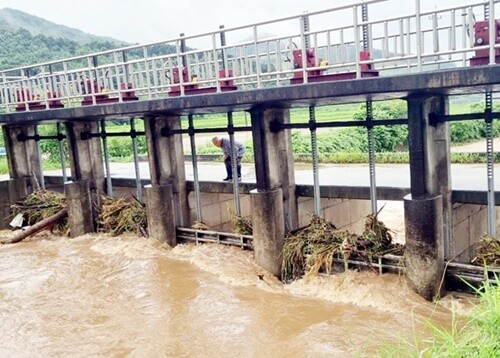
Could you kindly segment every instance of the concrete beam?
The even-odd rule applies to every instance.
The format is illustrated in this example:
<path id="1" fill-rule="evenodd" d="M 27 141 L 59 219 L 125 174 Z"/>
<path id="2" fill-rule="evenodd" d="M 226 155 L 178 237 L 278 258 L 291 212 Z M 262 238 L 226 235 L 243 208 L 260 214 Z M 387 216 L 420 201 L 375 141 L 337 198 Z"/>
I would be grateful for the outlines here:
<path id="1" fill-rule="evenodd" d="M 82 133 L 99 133 L 99 126 L 98 122 L 67 122 L 66 127 L 67 139 L 72 178 L 73 182 L 85 181 L 89 181 L 89 187 L 92 199 L 99 207 L 101 202 L 101 195 L 106 194 L 105 178 L 103 160 L 101 141 L 100 137 L 82 138 Z"/>
<path id="2" fill-rule="evenodd" d="M 429 301 L 439 297 L 442 289 L 441 285 L 444 268 L 444 259 L 442 201 L 442 196 L 413 199 L 409 195 L 404 199 L 405 232 L 405 278 L 410 288 Z"/>
<path id="3" fill-rule="evenodd" d="M 273 130 L 281 124 L 290 122 L 289 109 L 273 108 L 255 108 L 251 111 L 252 131 L 252 135 L 254 147 L 255 171 L 258 191 L 266 191 L 281 188 L 283 197 L 283 208 L 285 224 L 285 229 L 287 232 L 298 228 L 298 213 L 297 200 L 295 192 L 295 182 L 292 147 L 291 142 L 291 135 L 290 131 L 280 130 Z"/>
<path id="4" fill-rule="evenodd" d="M 150 172 L 151 182 L 153 186 L 164 185 L 168 184 L 172 186 L 175 221 L 177 226 L 190 227 L 190 222 L 188 202 L 188 192 L 186 186 L 186 180 L 182 136 L 181 134 L 171 134 L 173 130 L 181 129 L 180 117 L 176 116 L 166 116 L 164 117 L 149 117 L 145 118 L 145 129 L 148 147 Z"/>
<path id="5" fill-rule="evenodd" d="M 267 190 L 269 191 L 255 190 L 251 192 L 252 216 L 253 239 L 254 257 L 257 264 L 277 277 L 281 276 L 282 254 L 285 232 L 283 206 L 283 197 L 281 189 Z"/>
<path id="6" fill-rule="evenodd" d="M 10 178 L 15 179 L 26 178 L 28 177 L 34 179 L 31 184 L 36 185 L 35 183 L 42 183 L 42 172 L 38 147 L 35 140 L 20 140 L 22 137 L 35 135 L 35 125 L 14 126 L 8 125 L 10 126 L 3 126 L 4 141 L 8 155 L 7 157 L 8 161 Z"/>
<path id="7" fill-rule="evenodd" d="M 90 180 L 82 180 L 77 182 L 69 182 L 64 184 L 64 191 L 66 199 L 68 214 L 68 221 L 71 237 L 75 237 L 90 233 L 95 231 L 95 222 L 96 218 L 93 212 L 90 185 Z"/>
<path id="8" fill-rule="evenodd" d="M 149 185 L 144 188 L 145 199 L 146 205 L 149 237 L 165 242 L 173 248 L 176 244 L 176 228 L 175 217 L 173 207 L 173 192 L 172 185 L 166 184 L 168 185 Z"/>

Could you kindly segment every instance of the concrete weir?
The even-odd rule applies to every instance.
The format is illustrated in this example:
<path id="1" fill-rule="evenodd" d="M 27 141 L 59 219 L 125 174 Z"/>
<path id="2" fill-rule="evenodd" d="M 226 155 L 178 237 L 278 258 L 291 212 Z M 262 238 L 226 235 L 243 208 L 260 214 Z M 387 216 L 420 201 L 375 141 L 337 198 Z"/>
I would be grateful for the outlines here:
<path id="1" fill-rule="evenodd" d="M 448 95 L 468 91 L 482 92 L 493 89 L 499 90 L 500 76 L 499 65 L 480 68 L 466 68 L 428 73 L 328 83 L 314 83 L 227 93 L 215 93 L 94 106 L 0 114 L 8 157 L 10 180 L 1 184 L 4 203 L 12 204 L 21 195 L 43 179 L 39 148 L 36 144 L 36 124 L 62 122 L 66 130 L 72 181 L 65 184 L 72 237 L 95 230 L 88 219 L 95 217 L 94 203 L 100 206 L 100 196 L 110 190 L 103 167 L 103 141 L 98 122 L 119 117 L 140 118 L 144 119 L 144 135 L 147 143 L 150 183 L 144 189 L 150 235 L 173 246 L 177 244 L 176 228 L 190 228 L 194 221 L 197 205 L 204 209 L 205 219 L 222 231 L 228 226 L 227 202 L 233 200 L 234 185 L 225 183 L 212 183 L 212 192 L 193 195 L 186 178 L 182 135 L 197 133 L 196 128 L 182 129 L 181 116 L 216 112 L 223 113 L 240 110 L 250 114 L 251 126 L 236 129 L 251 132 L 254 154 L 255 183 L 240 183 L 241 211 L 253 224 L 253 249 L 257 263 L 275 275 L 280 276 L 284 236 L 299 227 L 320 202 L 320 214 L 338 226 L 360 231 L 363 218 L 370 213 L 369 194 L 355 189 L 341 192 L 347 196 L 334 196 L 339 187 L 325 187 L 311 195 L 296 185 L 293 158 L 291 129 L 303 128 L 290 120 L 290 109 L 294 108 L 389 99 L 403 99 L 407 102 L 408 118 L 389 124 L 408 125 L 411 181 L 410 195 L 405 198 L 406 252 L 406 278 L 410 287 L 430 301 L 440 293 L 444 259 L 460 245 L 453 243 L 453 227 L 450 169 L 449 130 L 447 121 L 431 121 L 432 117 L 448 115 Z M 377 120 L 360 122 L 366 128 L 376 125 Z M 230 135 L 237 132 L 232 124 L 224 128 Z M 405 189 L 393 200 L 401 200 L 409 191 Z M 316 129 L 312 120 L 308 125 L 311 132 Z M 0 209 L 5 214 L 9 210 L 4 204 Z M 2 220 L 3 227 L 8 227 L 8 220 Z M 385 191 L 379 190 L 379 200 Z"/>

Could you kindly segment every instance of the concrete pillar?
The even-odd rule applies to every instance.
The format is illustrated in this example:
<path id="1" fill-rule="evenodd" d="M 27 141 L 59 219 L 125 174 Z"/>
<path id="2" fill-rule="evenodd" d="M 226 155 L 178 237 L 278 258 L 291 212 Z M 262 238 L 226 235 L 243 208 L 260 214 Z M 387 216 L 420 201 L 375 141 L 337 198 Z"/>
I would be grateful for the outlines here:
<path id="1" fill-rule="evenodd" d="M 286 233 L 297 228 L 298 228 L 298 205 L 295 190 L 295 183 L 293 161 L 293 156 L 290 131 L 281 129 L 281 125 L 290 122 L 289 111 L 288 109 L 275 108 L 271 109 L 267 108 L 255 108 L 251 110 L 252 132 L 254 147 L 255 171 L 256 172 L 257 188 L 260 191 L 267 191 L 279 188 L 282 190 L 283 202 L 284 223 Z"/>
<path id="2" fill-rule="evenodd" d="M 441 283 L 444 270 L 444 250 L 442 237 L 443 233 L 442 226 L 443 221 L 442 212 L 442 196 L 414 199 L 409 196 L 404 198 L 405 225 L 406 229 L 405 244 L 405 253 L 406 279 L 410 288 L 426 299 L 430 301 L 441 296 Z"/>
<path id="3" fill-rule="evenodd" d="M 31 125 L 16 126 L 7 125 L 2 126 L 5 144 L 8 155 L 7 157 L 10 177 L 13 179 L 17 179 L 30 177 L 32 181 L 31 185 L 38 190 L 37 183 L 41 183 L 42 170 L 40 160 L 38 147 L 35 140 L 21 140 L 23 137 L 35 135 L 35 126 Z"/>
<path id="4" fill-rule="evenodd" d="M 451 220 L 451 188 L 449 134 L 448 123 L 430 123 L 429 118 L 431 113 L 442 114 L 448 114 L 448 101 L 446 96 L 412 96 L 408 98 L 410 172 L 411 188 L 411 195 L 405 198 L 405 218 L 407 246 L 405 255 L 409 260 L 406 264 L 408 272 L 419 272 L 420 268 L 419 260 L 427 260 L 427 272 L 422 272 L 419 278 L 417 274 L 406 276 L 409 286 L 428 299 L 432 298 L 431 291 L 440 285 L 445 254 L 448 250 L 447 245 L 451 240 L 452 227 Z"/>
<path id="5" fill-rule="evenodd" d="M 182 135 L 174 132 L 181 129 L 181 122 L 179 116 L 164 116 L 160 117 L 149 117 L 145 118 L 145 129 L 148 147 L 150 173 L 152 186 L 168 184 L 172 186 L 173 199 L 173 205 L 175 216 L 175 222 L 177 226 L 188 227 L 191 225 L 189 213 L 188 198 L 188 193 L 186 183 L 185 167 L 182 140 Z"/>
<path id="6" fill-rule="evenodd" d="M 175 217 L 173 209 L 173 196 L 172 185 L 149 185 L 144 188 L 145 200 L 146 204 L 149 236 L 160 241 L 166 242 L 168 244 L 172 247 L 176 245 L 176 228 Z"/>
<path id="7" fill-rule="evenodd" d="M 98 122 L 67 122 L 66 127 L 67 138 L 72 180 L 76 182 L 87 180 L 88 182 L 92 201 L 99 207 L 101 202 L 101 195 L 106 193 L 105 180 L 101 141 L 100 137 L 89 137 L 88 133 L 99 133 L 99 126 Z"/>
<path id="8" fill-rule="evenodd" d="M 89 185 L 90 181 L 85 180 L 74 182 L 69 182 L 64 184 L 64 190 L 66 198 L 68 214 L 68 221 L 71 237 L 75 237 L 95 231 L 95 219 L 93 212 L 90 187 Z"/>
<path id="9" fill-rule="evenodd" d="M 9 224 L 12 219 L 11 211 L 10 207 L 18 201 L 24 198 L 28 195 L 28 186 L 29 178 L 23 178 L 19 179 L 13 179 L 0 182 L 0 229 L 11 229 Z"/>
<path id="10" fill-rule="evenodd" d="M 253 240 L 254 257 L 258 265 L 278 277 L 281 275 L 282 258 L 282 254 L 285 232 L 283 222 L 284 218 L 283 207 L 283 195 L 281 189 L 275 189 L 266 191 L 256 189 L 251 191 Z"/>

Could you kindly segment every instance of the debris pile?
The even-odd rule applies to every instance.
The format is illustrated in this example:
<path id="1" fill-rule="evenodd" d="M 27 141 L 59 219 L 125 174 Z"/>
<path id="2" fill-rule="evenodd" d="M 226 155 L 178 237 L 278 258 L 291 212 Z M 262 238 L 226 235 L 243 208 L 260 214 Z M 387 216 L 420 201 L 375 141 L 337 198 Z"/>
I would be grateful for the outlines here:
<path id="1" fill-rule="evenodd" d="M 377 215 L 371 215 L 367 217 L 363 234 L 357 235 L 346 230 L 337 229 L 332 223 L 323 218 L 313 214 L 309 225 L 293 232 L 285 239 L 283 253 L 282 280 L 287 281 L 299 278 L 303 276 L 317 275 L 320 271 L 328 274 L 332 272 L 334 264 L 334 259 L 342 259 L 346 267 L 348 259 L 360 259 L 366 262 L 371 266 L 371 260 L 389 253 L 401 255 L 404 247 L 398 244 L 393 244 L 391 232 L 382 222 L 377 219 Z"/>
<path id="2" fill-rule="evenodd" d="M 103 196 L 101 210 L 97 220 L 98 231 L 108 233 L 112 236 L 117 236 L 125 232 L 129 232 L 136 233 L 140 236 L 147 236 L 147 213 L 144 204 L 137 200 L 134 196 L 132 200 L 130 198 L 122 197 L 115 199 L 107 196 Z"/>
<path id="3" fill-rule="evenodd" d="M 473 264 L 479 265 L 487 267 L 500 267 L 500 241 L 488 235 L 484 235 L 480 240 L 478 245 L 476 249 L 475 256 L 471 261 L 472 265 Z"/>
<path id="4" fill-rule="evenodd" d="M 43 220 L 53 216 L 62 210 L 66 208 L 66 197 L 61 193 L 39 189 L 30 194 L 22 201 L 20 201 L 10 207 L 11 208 L 14 218 L 11 224 L 14 228 L 18 227 L 31 226 Z M 65 217 L 54 223 L 51 228 L 51 232 L 57 234 L 66 235 L 68 232 L 68 224 L 67 217 Z"/>
<path id="5" fill-rule="evenodd" d="M 253 233 L 252 225 L 250 221 L 242 216 L 237 214 L 228 207 L 228 211 L 231 219 L 231 222 L 234 227 L 234 232 L 235 234 L 244 235 L 252 235 Z"/>

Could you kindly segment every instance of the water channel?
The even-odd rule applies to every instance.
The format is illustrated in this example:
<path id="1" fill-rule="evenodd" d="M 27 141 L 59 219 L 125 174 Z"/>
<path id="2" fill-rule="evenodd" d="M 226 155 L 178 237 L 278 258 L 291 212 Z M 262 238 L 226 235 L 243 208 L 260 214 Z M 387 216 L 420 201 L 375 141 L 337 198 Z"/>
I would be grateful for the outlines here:
<path id="1" fill-rule="evenodd" d="M 0 357 L 233 357 L 237 355 L 243 357 L 375 357 L 382 346 L 403 340 L 412 341 L 415 333 L 421 336 L 428 334 L 424 321 L 428 319 L 440 325 L 449 326 L 451 322 L 451 306 L 469 310 L 468 299 L 450 294 L 436 305 L 425 301 L 405 287 L 403 278 L 395 274 L 376 275 L 371 272 L 350 272 L 333 276 L 301 280 L 285 285 L 260 269 L 252 260 L 252 252 L 221 245 L 179 245 L 172 250 L 153 240 L 134 236 L 108 237 L 93 234 L 71 239 L 51 236 L 39 237 L 17 244 L 0 246 Z"/>

